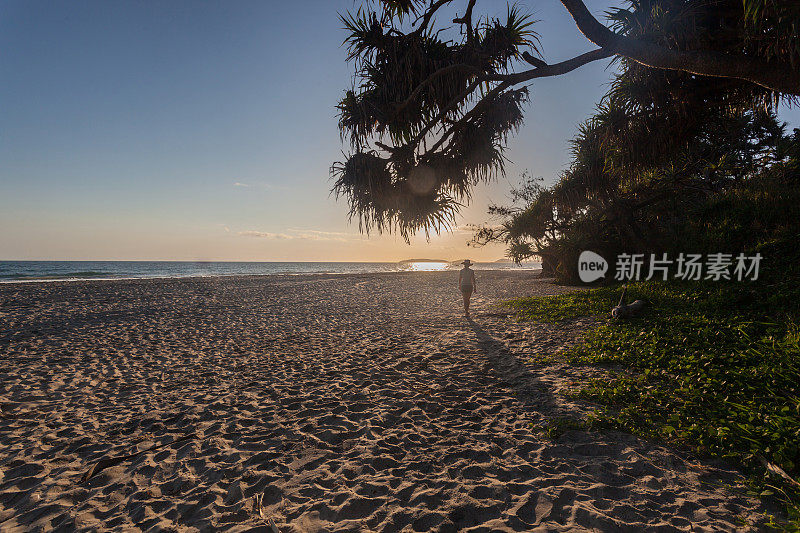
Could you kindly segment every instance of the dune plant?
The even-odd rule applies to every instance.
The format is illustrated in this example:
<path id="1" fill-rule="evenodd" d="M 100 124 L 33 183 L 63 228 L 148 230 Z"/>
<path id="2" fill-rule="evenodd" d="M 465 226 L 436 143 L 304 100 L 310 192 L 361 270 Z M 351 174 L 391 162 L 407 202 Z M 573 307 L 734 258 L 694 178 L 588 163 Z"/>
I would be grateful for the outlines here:
<path id="1" fill-rule="evenodd" d="M 796 282 L 800 257 L 793 242 L 787 239 L 759 245 L 760 254 L 780 258 L 769 266 L 761 279 L 751 283 L 654 281 L 629 285 L 630 298 L 645 298 L 651 303 L 640 317 L 623 321 L 608 319 L 608 311 L 620 292 L 620 287 L 606 287 L 546 298 L 526 298 L 508 302 L 522 320 L 555 321 L 586 315 L 600 316 L 600 323 L 586 334 L 582 343 L 559 356 L 574 365 L 598 365 L 612 369 L 609 376 L 582 384 L 572 393 L 599 406 L 583 425 L 594 430 L 613 428 L 667 443 L 703 456 L 717 456 L 745 467 L 752 475 L 753 486 L 763 497 L 773 497 L 785 502 L 789 522 L 777 520 L 774 525 L 779 528 L 800 528 L 797 506 L 800 496 L 800 398 L 800 289 Z"/>

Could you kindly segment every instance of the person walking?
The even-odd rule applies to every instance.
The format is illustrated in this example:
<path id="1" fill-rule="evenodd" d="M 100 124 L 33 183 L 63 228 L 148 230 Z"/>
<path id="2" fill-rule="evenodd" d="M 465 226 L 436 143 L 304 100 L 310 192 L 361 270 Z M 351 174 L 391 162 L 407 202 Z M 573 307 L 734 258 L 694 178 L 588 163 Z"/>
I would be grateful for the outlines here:
<path id="1" fill-rule="evenodd" d="M 470 299 L 476 288 L 475 277 L 475 272 L 469 268 L 473 263 L 468 259 L 467 259 L 461 263 L 465 266 L 460 272 L 459 277 L 459 287 L 463 297 L 464 308 L 466 317 L 470 316 L 469 311 Z"/>

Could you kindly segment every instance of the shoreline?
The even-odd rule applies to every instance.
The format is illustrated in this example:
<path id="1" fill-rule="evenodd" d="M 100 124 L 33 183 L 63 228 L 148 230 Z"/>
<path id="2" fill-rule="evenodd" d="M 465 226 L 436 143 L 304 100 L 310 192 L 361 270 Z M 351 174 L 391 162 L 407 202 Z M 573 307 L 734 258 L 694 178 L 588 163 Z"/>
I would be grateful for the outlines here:
<path id="1" fill-rule="evenodd" d="M 150 280 L 169 280 L 223 278 L 247 278 L 251 277 L 258 278 L 276 276 L 322 276 L 327 275 L 340 276 L 372 275 L 414 273 L 425 274 L 440 272 L 458 272 L 456 268 L 444 270 L 404 270 L 373 272 L 282 272 L 258 274 L 208 274 L 165 276 L 146 276 L 79 278 L 51 278 L 17 279 L 0 280 L 0 284 L 39 283 L 65 282 L 72 283 L 76 282 Z M 541 268 L 520 268 L 516 269 L 508 268 L 500 268 L 496 269 L 486 268 L 475 272 L 483 272 L 536 273 L 541 273 Z"/>

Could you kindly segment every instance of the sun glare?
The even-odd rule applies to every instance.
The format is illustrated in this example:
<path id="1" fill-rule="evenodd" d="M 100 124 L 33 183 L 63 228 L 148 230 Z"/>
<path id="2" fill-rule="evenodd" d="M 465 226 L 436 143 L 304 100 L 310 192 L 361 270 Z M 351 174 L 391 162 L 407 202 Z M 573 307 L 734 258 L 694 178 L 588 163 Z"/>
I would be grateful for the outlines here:
<path id="1" fill-rule="evenodd" d="M 449 264 L 445 262 L 413 262 L 409 264 L 409 269 L 412 271 L 437 271 L 448 270 Z"/>

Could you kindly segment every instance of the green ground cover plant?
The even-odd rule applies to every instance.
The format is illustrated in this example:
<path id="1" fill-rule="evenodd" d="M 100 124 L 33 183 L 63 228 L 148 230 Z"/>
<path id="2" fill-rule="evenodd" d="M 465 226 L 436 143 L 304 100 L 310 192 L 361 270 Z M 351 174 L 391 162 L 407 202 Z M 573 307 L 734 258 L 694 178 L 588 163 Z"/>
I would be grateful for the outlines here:
<path id="1" fill-rule="evenodd" d="M 721 457 L 746 467 L 754 476 L 754 484 L 765 497 L 774 493 L 789 504 L 790 529 L 800 528 L 797 503 L 800 492 L 793 483 L 767 470 L 766 463 L 774 464 L 796 480 L 800 469 L 800 299 L 797 268 L 785 260 L 756 282 L 710 282 L 654 281 L 629 284 L 627 301 L 642 298 L 650 304 L 639 317 L 622 321 L 608 318 L 587 333 L 583 343 L 564 354 L 574 364 L 613 365 L 612 378 L 588 382 L 575 394 L 601 406 L 586 423 L 593 429 L 613 428 L 660 441 L 707 456 Z M 585 315 L 606 316 L 619 299 L 621 286 L 592 289 L 553 297 L 516 299 L 505 304 L 517 310 L 520 320 L 557 321 Z"/>

